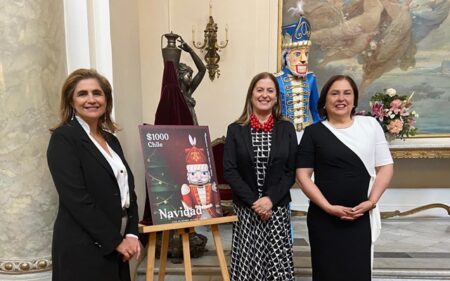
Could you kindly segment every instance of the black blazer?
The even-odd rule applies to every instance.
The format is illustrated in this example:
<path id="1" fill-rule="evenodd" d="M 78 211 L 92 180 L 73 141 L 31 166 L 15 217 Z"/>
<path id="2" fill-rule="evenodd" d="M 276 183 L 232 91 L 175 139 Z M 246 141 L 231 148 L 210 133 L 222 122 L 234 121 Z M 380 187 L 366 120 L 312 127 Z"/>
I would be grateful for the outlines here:
<path id="1" fill-rule="evenodd" d="M 52 256 L 53 254 L 53 280 L 130 280 L 128 279 L 119 279 L 119 271 L 126 275 L 129 270 L 128 263 L 123 263 L 115 249 L 121 242 L 123 238 L 120 232 L 122 217 L 121 197 L 117 181 L 109 164 L 76 119 L 58 128 L 52 133 L 47 152 L 48 165 L 59 196 L 59 207 L 54 226 Z M 130 206 L 128 210 L 128 223 L 125 233 L 138 235 L 138 211 L 134 189 L 134 180 L 118 140 L 114 135 L 107 133 L 105 138 L 109 145 L 121 158 L 128 172 L 128 180 L 130 191 Z"/>
<path id="2" fill-rule="evenodd" d="M 242 126 L 236 123 L 234 123 L 228 126 L 226 141 L 224 149 L 224 173 L 225 181 L 231 186 L 233 193 L 233 202 L 238 205 L 250 207 L 258 198 L 258 192 L 256 174 L 250 129 L 249 125 Z M 297 147 L 297 139 L 294 127 L 289 121 L 280 120 L 276 122 L 272 132 L 272 138 L 271 149 L 266 172 L 265 182 L 263 188 L 263 196 L 269 196 L 274 206 L 285 206 L 291 201 L 290 190 L 295 180 L 295 158 Z"/>

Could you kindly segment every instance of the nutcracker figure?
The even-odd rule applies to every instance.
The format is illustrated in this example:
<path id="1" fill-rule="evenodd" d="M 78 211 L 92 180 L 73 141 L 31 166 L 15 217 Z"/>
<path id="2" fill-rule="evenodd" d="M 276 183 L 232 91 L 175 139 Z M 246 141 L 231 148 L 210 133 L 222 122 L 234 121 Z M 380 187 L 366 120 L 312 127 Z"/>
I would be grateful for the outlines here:
<path id="1" fill-rule="evenodd" d="M 282 62 L 282 68 L 281 72 L 275 74 L 280 88 L 282 107 L 282 114 L 293 123 L 298 134 L 299 140 L 305 127 L 320 120 L 317 108 L 317 104 L 319 97 L 315 74 L 308 71 L 308 61 L 309 49 L 311 45 L 310 37 L 311 33 L 311 27 L 307 19 L 303 15 L 301 8 L 298 12 L 300 15 L 299 21 L 282 27 L 282 52 L 281 56 Z"/>

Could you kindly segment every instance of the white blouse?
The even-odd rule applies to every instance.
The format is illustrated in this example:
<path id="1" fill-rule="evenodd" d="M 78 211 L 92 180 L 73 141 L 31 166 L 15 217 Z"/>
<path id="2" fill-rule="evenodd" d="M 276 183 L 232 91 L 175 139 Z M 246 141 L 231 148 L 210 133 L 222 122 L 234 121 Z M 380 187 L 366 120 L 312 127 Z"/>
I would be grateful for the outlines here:
<path id="1" fill-rule="evenodd" d="M 368 172 L 371 176 L 375 176 L 376 173 L 375 168 L 381 166 L 393 163 L 393 160 L 383 131 L 380 125 L 373 117 L 361 116 L 353 116 L 353 124 L 346 128 L 335 128 L 327 121 L 322 122 L 337 138 L 357 154 L 364 164 Z"/>
<path id="2" fill-rule="evenodd" d="M 121 198 L 121 204 L 122 208 L 128 208 L 130 204 L 130 200 L 127 170 L 120 157 L 107 143 L 107 147 L 109 151 L 109 154 L 91 135 L 89 126 L 83 119 L 76 115 L 77 120 L 85 131 L 91 140 L 102 154 L 105 158 L 111 167 L 116 178 L 119 187 Z"/>
<path id="3" fill-rule="evenodd" d="M 364 164 L 366 169 L 371 177 L 368 190 L 368 196 L 369 196 L 376 177 L 376 167 L 394 163 L 382 128 L 378 122 L 373 117 L 363 116 L 353 116 L 353 124 L 346 128 L 335 128 L 327 121 L 322 122 L 338 139 L 352 150 L 361 159 Z M 381 221 L 379 208 L 377 204 L 376 208 L 369 212 L 371 225 L 372 237 L 372 242 L 375 242 L 379 236 L 381 228 Z"/>

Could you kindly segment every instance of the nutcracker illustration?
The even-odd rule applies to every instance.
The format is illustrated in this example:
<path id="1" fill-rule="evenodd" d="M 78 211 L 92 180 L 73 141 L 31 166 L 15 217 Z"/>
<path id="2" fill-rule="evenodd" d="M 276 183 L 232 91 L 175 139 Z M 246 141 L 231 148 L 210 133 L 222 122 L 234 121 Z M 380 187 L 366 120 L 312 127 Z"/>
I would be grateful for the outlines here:
<path id="1" fill-rule="evenodd" d="M 220 202 L 220 196 L 215 182 L 211 182 L 211 174 L 209 162 L 203 149 L 196 147 L 196 138 L 189 135 L 190 148 L 185 149 L 186 156 L 187 184 L 183 184 L 181 188 L 182 202 L 184 208 L 197 219 L 204 219 L 221 216 L 222 212 Z"/>

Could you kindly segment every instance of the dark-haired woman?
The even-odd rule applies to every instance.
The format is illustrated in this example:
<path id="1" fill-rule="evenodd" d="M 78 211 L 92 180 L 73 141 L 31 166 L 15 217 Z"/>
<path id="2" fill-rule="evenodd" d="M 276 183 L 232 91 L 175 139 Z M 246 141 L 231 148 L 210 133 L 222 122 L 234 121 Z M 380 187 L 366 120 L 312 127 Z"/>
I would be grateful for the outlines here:
<path id="1" fill-rule="evenodd" d="M 249 280 L 274 280 L 287 281 L 294 280 L 294 271 L 292 255 L 292 243 L 290 233 L 290 216 L 288 205 L 291 200 L 290 189 L 294 182 L 295 172 L 295 153 L 297 146 L 296 134 L 293 125 L 288 121 L 281 119 L 280 94 L 276 79 L 272 74 L 264 72 L 255 76 L 249 85 L 243 112 L 237 121 L 229 125 L 224 152 L 224 175 L 232 190 L 233 194 L 234 209 L 239 219 L 233 226 L 231 258 L 231 279 L 240 281 Z"/>
<path id="2" fill-rule="evenodd" d="M 49 168 L 59 196 L 59 208 L 54 228 L 52 253 L 54 281 L 97 281 L 101 280 L 116 281 L 130 281 L 130 276 L 128 260 L 140 254 L 140 245 L 137 238 L 138 232 L 138 212 L 133 177 L 126 161 L 118 139 L 113 135 L 117 128 L 111 117 L 113 103 L 111 86 L 107 79 L 94 70 L 86 69 L 78 69 L 69 75 L 62 88 L 60 108 L 60 124 L 52 132 L 47 154 Z"/>
<path id="3" fill-rule="evenodd" d="M 382 128 L 374 118 L 354 115 L 358 100 L 358 89 L 352 78 L 342 75 L 332 77 L 323 87 L 318 104 L 318 109 L 323 121 L 307 127 L 298 148 L 296 177 L 301 188 L 310 200 L 307 220 L 314 281 L 371 281 L 371 245 L 377 238 L 381 227 L 379 211 L 376 204 L 389 184 L 393 174 L 393 161 Z M 313 172 L 315 180 L 310 179 Z"/>

